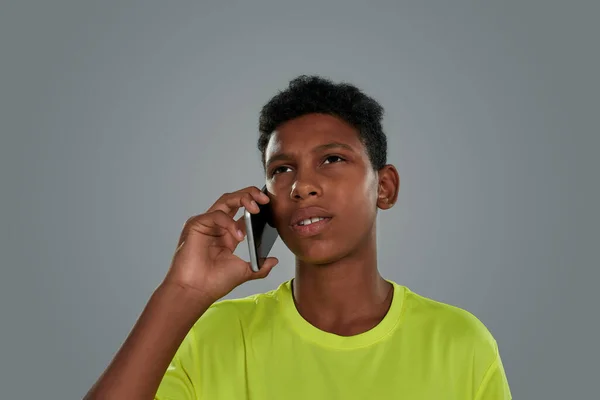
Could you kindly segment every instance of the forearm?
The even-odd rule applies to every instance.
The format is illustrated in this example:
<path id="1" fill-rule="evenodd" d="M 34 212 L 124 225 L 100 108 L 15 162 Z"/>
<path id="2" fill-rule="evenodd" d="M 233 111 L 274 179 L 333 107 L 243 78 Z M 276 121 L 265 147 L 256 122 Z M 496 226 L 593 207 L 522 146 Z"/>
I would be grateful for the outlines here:
<path id="1" fill-rule="evenodd" d="M 84 400 L 103 399 L 121 399 L 134 400 L 153 399 L 163 377 L 166 369 L 186 335 L 197 320 L 208 308 L 211 304 L 208 300 L 204 301 L 200 300 L 188 290 L 172 285 L 161 285 L 154 292 L 126 340 L 100 378 L 89 391 Z"/>

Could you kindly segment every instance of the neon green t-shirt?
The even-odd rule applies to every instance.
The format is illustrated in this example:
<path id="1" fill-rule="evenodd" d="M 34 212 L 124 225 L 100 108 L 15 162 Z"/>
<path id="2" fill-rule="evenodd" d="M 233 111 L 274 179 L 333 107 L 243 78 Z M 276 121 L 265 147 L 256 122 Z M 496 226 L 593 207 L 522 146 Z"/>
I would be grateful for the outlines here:
<path id="1" fill-rule="evenodd" d="M 214 303 L 196 323 L 185 338 L 165 373 L 156 396 L 160 400 L 198 399 L 223 400 L 267 400 L 271 399 L 302 400 L 368 399 L 455 400 L 508 400 L 512 398 L 496 342 L 486 327 L 474 316 L 465 310 L 424 297 L 390 280 L 394 287 L 392 303 L 384 319 L 369 331 L 353 336 L 344 337 L 320 330 L 309 323 L 296 311 L 289 279 L 274 290 L 238 299 L 227 299 Z"/>

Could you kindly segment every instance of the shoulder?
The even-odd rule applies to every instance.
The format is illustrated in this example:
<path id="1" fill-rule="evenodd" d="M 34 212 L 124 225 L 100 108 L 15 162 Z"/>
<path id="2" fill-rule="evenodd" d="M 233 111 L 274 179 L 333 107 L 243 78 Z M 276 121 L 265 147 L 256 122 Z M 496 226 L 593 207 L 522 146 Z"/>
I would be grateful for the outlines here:
<path id="1" fill-rule="evenodd" d="M 434 360 L 446 371 L 450 370 L 459 381 L 470 382 L 472 394 L 482 389 L 495 372 L 494 379 L 504 379 L 504 384 L 507 388 L 498 348 L 498 344 L 490 331 L 479 318 L 465 309 L 420 295 L 405 287 L 403 318 L 402 324 L 404 329 L 410 336 L 413 347 L 420 347 L 430 360 Z"/>
<path id="2" fill-rule="evenodd" d="M 268 315 L 273 313 L 277 306 L 277 290 L 275 289 L 267 292 L 250 295 L 245 297 L 229 299 L 224 299 L 213 303 L 194 325 L 192 329 L 196 338 L 209 336 L 233 338 L 232 337 L 244 335 L 255 323 L 262 315 Z"/>
<path id="3" fill-rule="evenodd" d="M 497 343 L 490 331 L 479 318 L 465 309 L 423 296 L 405 287 L 404 310 L 404 323 L 411 330 L 417 332 L 432 341 L 448 346 L 459 347 L 468 353 L 472 353 L 485 360 L 484 363 L 491 363 L 497 353 Z"/>

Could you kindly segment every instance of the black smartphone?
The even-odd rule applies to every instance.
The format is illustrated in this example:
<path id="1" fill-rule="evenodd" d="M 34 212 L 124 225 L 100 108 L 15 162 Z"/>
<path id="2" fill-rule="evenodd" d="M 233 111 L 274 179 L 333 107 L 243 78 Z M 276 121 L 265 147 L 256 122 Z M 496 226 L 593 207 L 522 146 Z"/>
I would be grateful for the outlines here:
<path id="1" fill-rule="evenodd" d="M 264 204 L 257 203 L 261 212 L 252 215 L 248 210 L 244 210 L 244 214 L 250 257 L 251 267 L 254 272 L 259 271 L 278 237 L 278 233 L 276 229 L 273 225 L 272 212 L 271 213 L 270 203 Z M 266 185 L 261 189 L 266 195 Z"/>

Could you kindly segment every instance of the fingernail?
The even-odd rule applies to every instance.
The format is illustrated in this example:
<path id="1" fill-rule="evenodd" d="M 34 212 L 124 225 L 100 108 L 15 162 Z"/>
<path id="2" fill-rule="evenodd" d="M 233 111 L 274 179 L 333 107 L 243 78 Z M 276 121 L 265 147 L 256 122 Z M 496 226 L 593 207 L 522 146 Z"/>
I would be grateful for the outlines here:
<path id="1" fill-rule="evenodd" d="M 243 239 L 244 236 L 242 231 L 241 230 L 237 230 L 237 234 L 240 239 Z"/>
<path id="2" fill-rule="evenodd" d="M 253 208 L 258 208 L 258 207 L 257 203 L 253 200 L 252 199 L 251 204 Z"/>

